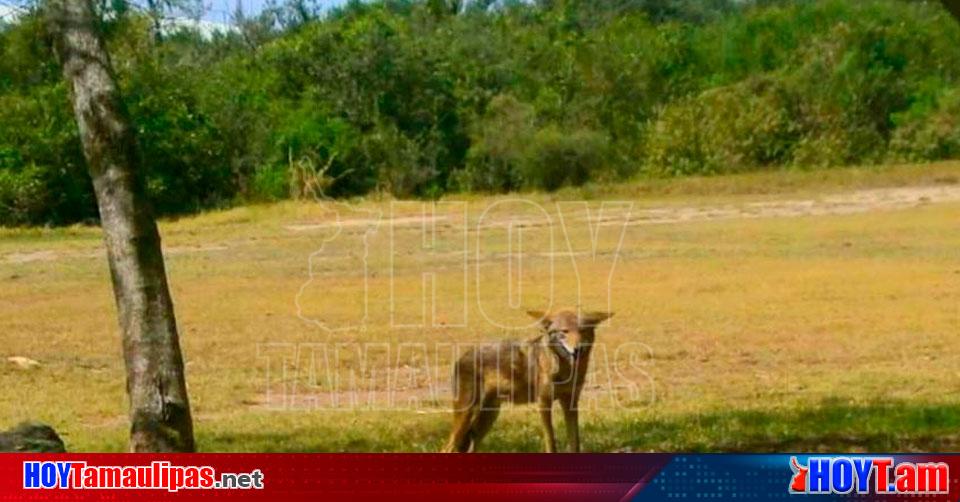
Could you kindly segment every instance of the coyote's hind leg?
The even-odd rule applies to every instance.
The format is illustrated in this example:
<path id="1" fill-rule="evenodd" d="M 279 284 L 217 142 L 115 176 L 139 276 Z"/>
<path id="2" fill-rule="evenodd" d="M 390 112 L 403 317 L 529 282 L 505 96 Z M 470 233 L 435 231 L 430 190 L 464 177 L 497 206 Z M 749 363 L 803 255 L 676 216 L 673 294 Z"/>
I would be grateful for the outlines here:
<path id="1" fill-rule="evenodd" d="M 454 380 L 454 411 L 453 428 L 447 442 L 442 451 L 447 452 L 466 452 L 470 450 L 473 444 L 472 429 L 480 407 L 479 398 L 479 385 L 478 374 L 475 362 L 475 353 L 468 353 L 463 356 L 455 367 Z"/>
<path id="2" fill-rule="evenodd" d="M 495 391 L 491 391 L 486 394 L 478 410 L 471 430 L 472 446 L 471 451 L 476 449 L 479 443 L 489 432 L 498 417 L 500 403 Z"/>

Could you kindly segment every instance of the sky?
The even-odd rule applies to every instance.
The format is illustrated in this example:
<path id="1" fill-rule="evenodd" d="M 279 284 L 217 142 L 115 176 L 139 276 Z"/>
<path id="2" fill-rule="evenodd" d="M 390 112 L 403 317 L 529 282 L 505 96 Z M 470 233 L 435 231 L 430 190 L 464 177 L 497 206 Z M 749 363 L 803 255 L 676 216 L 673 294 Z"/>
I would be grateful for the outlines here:
<path id="1" fill-rule="evenodd" d="M 237 1 L 241 2 L 244 13 L 249 16 L 255 15 L 260 12 L 267 3 L 267 0 L 203 0 L 206 9 L 206 13 L 204 19 L 215 22 L 228 23 L 231 21 L 231 16 L 236 9 Z M 318 5 L 325 9 L 346 3 L 347 0 L 317 0 Z"/>
<path id="2" fill-rule="evenodd" d="M 244 13 L 249 16 L 255 15 L 260 12 L 267 3 L 267 0 L 203 0 L 205 8 L 204 20 L 229 24 L 238 1 L 241 3 Z M 16 15 L 17 7 L 27 3 L 23 0 L 0 0 L 0 19 L 10 19 Z M 324 9 L 343 4 L 348 0 L 317 0 L 318 4 Z"/>
<path id="3" fill-rule="evenodd" d="M 15 6 L 6 3 L 0 0 L 0 21 L 9 21 L 13 19 L 17 14 L 17 10 Z"/>

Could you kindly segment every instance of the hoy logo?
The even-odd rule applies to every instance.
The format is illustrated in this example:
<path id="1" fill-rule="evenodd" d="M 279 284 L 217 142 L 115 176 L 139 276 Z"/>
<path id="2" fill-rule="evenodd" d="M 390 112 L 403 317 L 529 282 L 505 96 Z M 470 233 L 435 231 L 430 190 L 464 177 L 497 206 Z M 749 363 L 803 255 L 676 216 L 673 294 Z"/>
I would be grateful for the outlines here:
<path id="1" fill-rule="evenodd" d="M 589 304 L 598 308 L 613 309 L 611 292 L 633 202 L 604 202 L 591 205 L 584 201 L 566 202 L 544 205 L 529 200 L 511 199 L 476 208 L 465 202 L 393 202 L 382 212 L 363 210 L 341 203 L 327 203 L 330 212 L 319 225 L 298 225 L 291 229 L 317 238 L 318 245 L 309 260 L 309 277 L 295 298 L 299 317 L 328 331 L 362 330 L 372 324 L 394 328 L 466 327 L 472 315 L 505 330 L 531 327 L 523 312 L 528 305 L 544 306 Z"/>

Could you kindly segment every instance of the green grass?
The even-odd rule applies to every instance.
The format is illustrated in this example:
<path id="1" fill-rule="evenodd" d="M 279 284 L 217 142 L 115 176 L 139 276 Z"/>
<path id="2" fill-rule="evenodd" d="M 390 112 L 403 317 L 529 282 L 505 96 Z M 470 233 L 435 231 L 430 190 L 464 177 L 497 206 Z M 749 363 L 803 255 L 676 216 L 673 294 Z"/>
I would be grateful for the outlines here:
<path id="1" fill-rule="evenodd" d="M 926 405 L 905 401 L 882 401 L 860 404 L 833 399 L 827 399 L 797 407 L 747 410 L 727 410 L 681 415 L 662 413 L 657 409 L 637 413 L 589 415 L 583 427 L 584 448 L 590 451 L 775 452 L 837 452 L 956 451 L 960 446 L 960 404 Z M 216 432 L 200 431 L 200 442 L 212 451 L 308 452 L 323 451 L 436 451 L 438 438 L 449 432 L 446 417 L 423 418 L 402 413 L 386 413 L 374 416 L 350 413 L 330 416 L 317 412 L 314 421 L 286 420 L 284 415 L 267 414 L 236 421 L 217 422 Z M 504 414 L 484 444 L 484 451 L 541 452 L 538 420 L 530 410 L 512 409 Z M 119 434 L 116 440 L 121 445 L 124 438 Z"/>
<path id="2" fill-rule="evenodd" d="M 561 252 L 568 234 L 575 247 L 576 270 L 564 254 L 554 263 L 554 305 L 581 303 L 605 309 L 608 273 L 618 255 L 610 290 L 615 319 L 597 335 L 610 354 L 634 341 L 646 345 L 618 374 L 595 358 L 582 424 L 585 449 L 592 451 L 954 450 L 960 446 L 958 322 L 960 318 L 960 202 L 923 203 L 890 209 L 880 200 L 866 212 L 710 219 L 630 225 L 617 255 L 618 226 L 605 226 L 597 235 L 597 259 L 585 257 L 591 227 L 566 205 L 567 233 L 554 236 Z M 370 236 L 367 329 L 330 333 L 297 316 L 297 301 L 306 319 L 348 323 L 362 318 L 362 225 L 346 226 L 334 240 L 335 228 L 314 225 L 332 221 L 331 205 L 306 201 L 241 207 L 160 224 L 185 355 L 199 448 L 205 451 L 435 451 L 450 427 L 446 407 L 450 357 L 436 345 L 529 336 L 530 330 L 507 331 L 486 321 L 485 315 L 507 325 L 527 322 L 522 313 L 506 304 L 509 248 L 502 232 L 484 230 L 480 256 L 468 263 L 467 326 L 454 328 L 463 306 L 463 273 L 455 253 L 462 241 L 459 213 L 441 204 L 436 253 L 423 252 L 419 203 L 393 207 L 399 225 L 393 250 L 386 230 Z M 123 370 L 112 295 L 98 228 L 0 229 L 0 428 L 28 418 L 53 424 L 73 451 L 124 451 L 127 428 Z M 528 252 L 522 307 L 541 308 L 548 302 L 549 253 L 540 253 L 549 236 L 536 207 L 508 202 L 518 197 L 541 205 L 558 222 L 556 201 L 588 199 L 595 210 L 603 200 L 632 200 L 637 211 L 661 208 L 697 215 L 714 209 L 819 198 L 865 188 L 933 185 L 955 190 L 960 164 L 944 164 L 806 172 L 796 171 L 628 184 L 539 194 L 465 198 L 470 252 L 476 251 L 476 224 L 486 208 L 495 221 L 523 217 Z M 298 398 L 326 400 L 333 392 L 315 352 L 288 350 L 335 342 L 386 343 L 391 353 L 372 352 L 373 364 L 392 369 L 396 384 L 373 381 L 374 391 L 399 387 L 400 397 L 422 399 L 419 409 L 318 409 L 305 400 L 283 410 L 269 396 L 296 388 Z M 538 421 L 530 408 L 507 408 L 482 449 L 490 451 L 538 451 Z M 410 328 L 390 325 L 390 280 L 399 296 L 392 313 L 403 321 L 417 314 L 425 269 L 438 277 L 437 325 Z M 377 210 L 390 216 L 390 200 L 364 200 L 340 209 L 346 221 Z M 348 353 L 332 371 L 343 376 L 363 369 L 361 357 Z M 38 360 L 40 368 L 21 370 L 3 360 L 14 355 Z M 428 345 L 427 361 L 402 346 L 421 342 Z M 613 406 L 628 383 L 640 392 Z M 316 254 L 312 280 L 308 262 Z"/>

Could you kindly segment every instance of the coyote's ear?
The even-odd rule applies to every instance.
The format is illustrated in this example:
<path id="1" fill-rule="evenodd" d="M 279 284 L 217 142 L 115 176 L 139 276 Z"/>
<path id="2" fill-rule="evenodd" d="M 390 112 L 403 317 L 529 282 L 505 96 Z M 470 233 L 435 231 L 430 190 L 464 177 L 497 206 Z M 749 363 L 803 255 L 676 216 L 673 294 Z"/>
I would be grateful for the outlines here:
<path id="1" fill-rule="evenodd" d="M 580 314 L 580 326 L 593 327 L 612 317 L 615 314 L 611 312 L 600 312 L 585 312 Z"/>
<path id="2" fill-rule="evenodd" d="M 526 313 L 531 317 L 540 321 L 541 325 L 545 326 L 545 327 L 549 325 L 551 321 L 549 317 L 546 312 L 542 311 L 537 311 L 531 310 Z"/>

